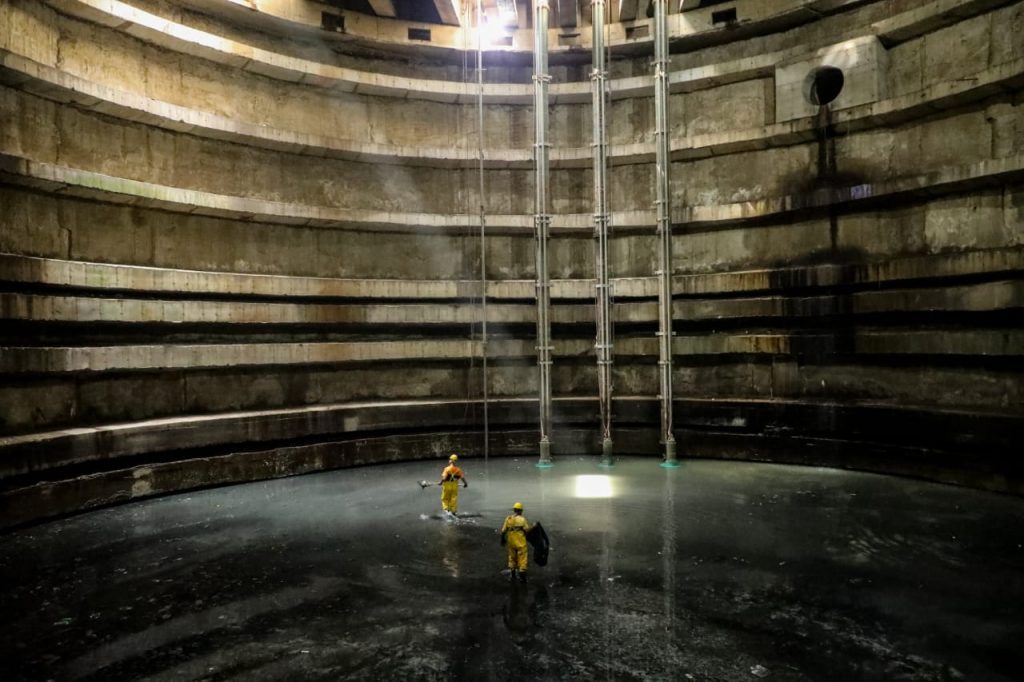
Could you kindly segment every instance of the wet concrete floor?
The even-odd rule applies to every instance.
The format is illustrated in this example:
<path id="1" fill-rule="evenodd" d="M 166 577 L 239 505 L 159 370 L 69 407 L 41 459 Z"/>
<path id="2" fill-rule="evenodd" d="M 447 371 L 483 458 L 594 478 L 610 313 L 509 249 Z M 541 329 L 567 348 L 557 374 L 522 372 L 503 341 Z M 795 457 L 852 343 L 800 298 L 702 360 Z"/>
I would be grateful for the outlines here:
<path id="1" fill-rule="evenodd" d="M 551 470 L 538 470 L 531 460 L 462 460 L 471 487 L 461 492 L 458 521 L 440 519 L 439 488 L 420 489 L 419 479 L 437 480 L 444 460 L 353 469 L 176 495 L 93 512 L 0 536 L 0 576 L 4 586 L 0 640 L 5 680 L 279 680 L 1021 680 L 1024 674 L 1024 500 L 911 480 L 835 470 L 696 460 L 670 471 L 649 459 L 624 459 L 604 470 L 593 460 L 563 459 Z M 504 577 L 505 556 L 496 532 L 513 501 L 523 501 L 529 521 L 542 521 L 553 543 L 549 566 L 532 568 L 528 585 L 509 584 Z"/>

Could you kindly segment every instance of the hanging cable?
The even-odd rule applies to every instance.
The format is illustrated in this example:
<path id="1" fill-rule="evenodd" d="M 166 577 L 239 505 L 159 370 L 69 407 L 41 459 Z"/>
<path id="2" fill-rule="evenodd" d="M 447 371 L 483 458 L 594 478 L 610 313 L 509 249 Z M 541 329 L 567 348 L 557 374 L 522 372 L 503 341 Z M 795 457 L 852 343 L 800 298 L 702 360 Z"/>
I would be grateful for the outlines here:
<path id="1" fill-rule="evenodd" d="M 477 0 L 477 93 L 478 141 L 479 216 L 481 326 L 481 353 L 482 363 L 481 373 L 483 413 L 483 447 L 485 464 L 489 455 L 489 406 L 488 373 L 487 297 L 486 216 L 484 161 L 484 122 L 483 16 L 482 0 Z"/>
<path id="2" fill-rule="evenodd" d="M 476 405 L 475 401 L 476 389 L 474 385 L 475 353 L 471 350 L 469 356 L 468 370 L 465 379 L 465 405 L 463 419 L 464 427 L 468 429 L 476 422 Z M 471 47 L 471 38 L 468 31 L 462 31 L 462 68 L 460 82 L 466 83 L 470 82 L 468 52 Z M 458 139 L 460 145 L 468 145 L 468 131 L 461 112 L 457 118 Z M 460 174 L 460 203 L 471 193 L 467 185 L 469 178 L 468 174 Z M 463 26 L 470 26 L 472 11 L 469 6 L 463 6 L 461 19 Z M 476 336 L 476 326 L 473 322 L 469 324 L 469 333 L 470 349 L 475 348 Z M 475 304 L 475 296 L 470 293 L 469 302 L 471 306 Z M 466 235 L 467 239 L 472 236 L 472 228 L 467 228 Z"/>

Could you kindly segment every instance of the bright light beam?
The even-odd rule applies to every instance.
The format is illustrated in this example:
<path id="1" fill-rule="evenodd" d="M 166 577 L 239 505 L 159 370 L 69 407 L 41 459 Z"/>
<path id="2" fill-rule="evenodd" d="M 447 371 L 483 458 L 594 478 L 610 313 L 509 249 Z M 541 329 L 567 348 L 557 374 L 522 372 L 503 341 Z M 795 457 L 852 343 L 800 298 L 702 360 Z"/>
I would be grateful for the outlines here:
<path id="1" fill-rule="evenodd" d="M 484 46 L 494 46 L 508 39 L 511 35 L 510 31 L 499 23 L 490 21 L 486 19 L 480 28 L 482 42 Z"/>

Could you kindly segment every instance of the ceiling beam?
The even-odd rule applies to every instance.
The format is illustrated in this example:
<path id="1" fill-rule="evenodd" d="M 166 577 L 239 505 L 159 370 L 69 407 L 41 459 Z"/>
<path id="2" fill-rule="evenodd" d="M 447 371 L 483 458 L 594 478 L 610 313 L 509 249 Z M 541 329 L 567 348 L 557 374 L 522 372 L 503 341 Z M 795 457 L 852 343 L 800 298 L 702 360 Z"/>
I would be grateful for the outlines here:
<path id="1" fill-rule="evenodd" d="M 631 21 L 637 19 L 641 3 L 641 0 L 619 0 L 619 21 Z M 646 10 L 646 2 L 644 2 L 644 7 Z"/>
<path id="2" fill-rule="evenodd" d="M 384 17 L 394 18 L 397 16 L 395 8 L 392 0 L 368 0 L 372 10 L 377 16 Z"/>
<path id="3" fill-rule="evenodd" d="M 574 27 L 578 25 L 578 7 L 577 0 L 557 0 L 555 12 L 555 25 L 563 28 Z"/>
<path id="4" fill-rule="evenodd" d="M 518 10 L 515 0 L 496 0 L 497 20 L 500 25 L 505 29 L 518 27 Z"/>
<path id="5" fill-rule="evenodd" d="M 441 23 L 447 25 L 458 26 L 461 24 L 457 6 L 457 0 L 433 0 L 434 5 L 440 18 Z"/>

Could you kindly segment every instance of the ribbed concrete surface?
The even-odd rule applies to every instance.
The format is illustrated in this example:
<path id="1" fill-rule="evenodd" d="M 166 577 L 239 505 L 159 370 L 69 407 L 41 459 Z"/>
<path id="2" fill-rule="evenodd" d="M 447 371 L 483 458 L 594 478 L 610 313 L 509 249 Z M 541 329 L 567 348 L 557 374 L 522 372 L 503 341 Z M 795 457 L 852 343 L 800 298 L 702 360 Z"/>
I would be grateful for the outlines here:
<path id="1" fill-rule="evenodd" d="M 0 51 L 0 81 L 58 102 L 65 102 L 131 121 L 268 149 L 372 163 L 404 164 L 443 167 L 476 167 L 478 153 L 468 147 L 439 147 L 380 144 L 259 125 L 158 100 L 92 82 L 7 51 Z M 1022 80 L 1022 60 L 1016 59 L 986 69 L 969 79 L 933 85 L 917 93 L 843 108 L 833 117 L 837 131 L 845 133 L 899 124 L 932 112 L 982 100 L 997 92 L 1017 88 Z M 817 127 L 813 117 L 807 117 L 754 129 L 693 135 L 672 141 L 672 159 L 677 161 L 805 143 L 814 139 Z M 489 148 L 484 151 L 485 168 L 530 168 L 532 163 L 530 150 Z M 652 163 L 654 156 L 654 144 L 639 143 L 609 145 L 610 164 Z M 587 168 L 591 162 L 589 147 L 552 149 L 551 162 L 553 168 Z M 773 75 L 763 68 L 741 70 L 724 77 L 686 84 L 693 90 Z M 646 78 L 637 78 L 634 87 L 624 91 L 612 90 L 621 97 L 645 97 L 650 86 Z M 775 65 L 786 53 L 763 56 L 765 64 Z M 674 84 L 680 80 L 680 72 L 674 73 Z"/>
<path id="2" fill-rule="evenodd" d="M 377 228 L 385 232 L 450 231 L 462 232 L 479 226 L 479 217 L 468 213 L 448 214 L 408 213 L 298 204 L 214 193 L 111 176 L 77 168 L 62 166 L 7 154 L 0 154 L 0 178 L 9 183 L 50 191 L 59 191 L 73 196 L 162 209 L 182 213 L 284 224 L 370 230 Z M 898 180 L 824 188 L 804 193 L 737 202 L 674 208 L 672 221 L 694 227 L 723 226 L 807 211 L 821 211 L 830 207 L 867 204 L 885 199 L 916 198 L 967 191 L 992 184 L 1018 182 L 1024 175 L 1024 153 L 1012 156 L 947 168 L 927 174 L 904 177 Z M 652 211 L 628 210 L 610 214 L 617 231 L 650 231 L 655 218 Z M 530 233 L 532 216 L 525 214 L 491 214 L 487 216 L 492 233 Z M 590 215 L 564 212 L 552 217 L 552 230 L 583 233 L 592 229 Z"/>
<path id="3" fill-rule="evenodd" d="M 0 456 L 0 501 L 10 524 L 183 489 L 422 456 L 425 452 L 481 442 L 483 382 L 487 381 L 494 453 L 534 453 L 536 394 L 529 62 L 517 35 L 503 63 L 485 56 L 483 197 L 478 196 L 476 85 L 444 28 L 422 52 L 407 51 L 400 21 L 378 35 L 374 59 L 366 59 L 372 23 L 350 20 L 351 35 L 321 32 L 313 5 L 209 3 L 187 0 L 0 0 Z M 711 27 L 712 6 L 672 15 L 670 135 L 673 150 L 675 433 L 683 456 L 765 460 L 890 471 L 1010 492 L 1024 490 L 1015 444 L 1022 413 L 1022 231 L 1024 2 L 1008 0 L 739 0 L 737 26 Z M 657 453 L 652 131 L 648 20 L 612 21 L 608 134 L 615 160 L 608 173 L 613 231 L 608 245 L 614 302 L 614 440 L 618 453 Z M 583 52 L 566 44 L 553 55 L 551 271 L 555 336 L 556 457 L 592 452 L 595 446 L 594 295 L 587 66 Z M 844 90 L 827 111 L 807 107 L 802 90 L 814 68 L 830 65 L 846 71 Z M 487 371 L 481 334 L 483 291 L 488 297 Z M 477 209 L 488 213 L 483 245 Z"/>

